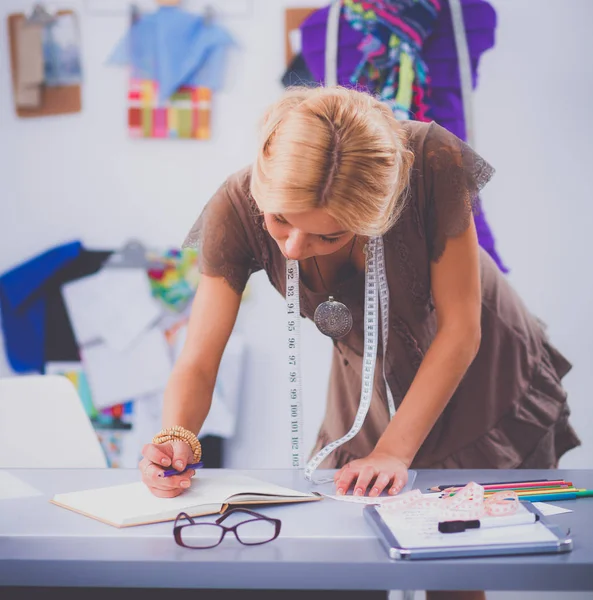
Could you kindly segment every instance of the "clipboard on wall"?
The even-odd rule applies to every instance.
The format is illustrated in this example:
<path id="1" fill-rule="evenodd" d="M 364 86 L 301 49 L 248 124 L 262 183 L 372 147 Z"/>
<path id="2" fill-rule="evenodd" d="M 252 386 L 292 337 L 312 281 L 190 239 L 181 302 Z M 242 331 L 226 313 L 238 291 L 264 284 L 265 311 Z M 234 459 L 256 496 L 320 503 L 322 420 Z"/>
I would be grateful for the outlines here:
<path id="1" fill-rule="evenodd" d="M 394 560 L 412 560 L 532 554 L 571 552 L 573 545 L 572 539 L 558 527 L 547 522 L 541 513 L 529 502 L 520 502 L 520 510 L 536 513 L 537 521 L 524 525 L 501 526 L 468 530 L 461 533 L 447 533 L 443 534 L 438 532 L 438 517 L 426 517 L 421 509 L 410 508 L 393 511 L 376 505 L 366 506 L 363 510 L 364 517 L 374 530 L 390 558 Z"/>
<path id="2" fill-rule="evenodd" d="M 286 66 L 289 66 L 295 57 L 295 53 L 293 51 L 293 46 L 291 42 L 291 32 L 298 30 L 307 17 L 320 8 L 288 8 L 285 12 L 285 54 Z"/>
<path id="3" fill-rule="evenodd" d="M 40 117 L 81 112 L 81 84 L 72 85 L 50 86 L 40 85 L 40 98 L 37 106 L 25 107 L 18 105 L 16 100 L 17 96 L 17 29 L 27 17 L 22 13 L 14 13 L 7 16 L 7 29 L 9 41 L 11 71 L 12 75 L 13 97 L 16 114 L 21 118 Z M 72 10 L 63 10 L 55 13 L 56 17 L 75 14 Z"/>

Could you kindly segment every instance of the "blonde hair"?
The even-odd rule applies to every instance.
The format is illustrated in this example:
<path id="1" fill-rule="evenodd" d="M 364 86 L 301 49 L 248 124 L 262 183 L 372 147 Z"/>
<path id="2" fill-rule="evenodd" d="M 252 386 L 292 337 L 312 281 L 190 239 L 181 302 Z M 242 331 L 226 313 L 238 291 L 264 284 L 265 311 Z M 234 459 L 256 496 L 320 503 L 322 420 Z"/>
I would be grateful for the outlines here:
<path id="1" fill-rule="evenodd" d="M 322 208 L 348 231 L 367 236 L 383 235 L 395 223 L 404 207 L 413 155 L 407 147 L 406 134 L 387 106 L 366 93 L 340 87 L 320 88 L 290 88 L 282 98 L 268 109 L 262 123 L 259 150 L 252 172 L 250 191 L 260 210 L 271 213 L 285 214 Z"/>

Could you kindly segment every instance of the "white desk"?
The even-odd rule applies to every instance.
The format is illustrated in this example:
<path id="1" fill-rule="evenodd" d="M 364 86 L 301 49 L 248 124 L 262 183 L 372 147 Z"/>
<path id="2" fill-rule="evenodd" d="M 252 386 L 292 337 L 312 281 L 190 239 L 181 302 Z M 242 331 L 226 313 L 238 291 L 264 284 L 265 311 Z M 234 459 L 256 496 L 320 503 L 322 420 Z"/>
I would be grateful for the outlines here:
<path id="1" fill-rule="evenodd" d="M 561 502 L 575 512 L 549 517 L 551 521 L 572 531 L 574 550 L 567 554 L 404 562 L 391 562 L 362 515 L 362 506 L 325 499 L 317 503 L 265 508 L 261 512 L 282 519 L 282 532 L 276 541 L 257 547 L 244 547 L 229 535 L 218 548 L 207 550 L 189 550 L 178 547 L 173 540 L 172 523 L 117 529 L 48 503 L 55 493 L 116 484 L 139 480 L 137 470 L 32 470 L 18 469 L 10 472 L 39 489 L 44 495 L 29 498 L 0 500 L 0 598 L 4 598 L 2 586 L 37 586 L 106 588 L 165 588 L 311 590 L 465 589 L 507 590 L 593 590 L 593 497 Z M 520 480 L 528 478 L 566 478 L 581 487 L 593 488 L 593 470 L 522 471 L 419 471 L 415 487 L 424 491 L 427 487 L 445 482 Z M 307 489 L 306 483 L 290 470 L 245 471 L 249 475 L 294 488 Z"/>

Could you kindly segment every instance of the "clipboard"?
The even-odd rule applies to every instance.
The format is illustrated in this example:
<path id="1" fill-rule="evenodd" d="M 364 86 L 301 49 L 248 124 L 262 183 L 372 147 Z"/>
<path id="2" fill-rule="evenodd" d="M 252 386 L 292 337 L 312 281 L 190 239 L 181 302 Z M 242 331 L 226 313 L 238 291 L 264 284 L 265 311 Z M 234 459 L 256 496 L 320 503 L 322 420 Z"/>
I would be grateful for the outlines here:
<path id="1" fill-rule="evenodd" d="M 40 117 L 76 113 L 81 112 L 81 85 L 70 85 L 68 86 L 52 87 L 42 86 L 40 107 L 26 108 L 16 106 L 16 98 L 14 99 L 16 115 L 23 118 Z M 9 40 L 10 58 L 10 64 L 12 75 L 13 96 L 16 92 L 16 78 L 17 56 L 15 30 L 20 21 L 27 17 L 22 13 L 14 13 L 7 16 L 7 27 Z M 60 10 L 55 13 L 56 16 L 74 14 L 73 10 Z"/>
<path id="2" fill-rule="evenodd" d="M 295 57 L 290 42 L 290 32 L 293 30 L 298 29 L 305 20 L 314 12 L 319 8 L 308 8 L 287 8 L 285 11 L 285 29 L 284 33 L 285 41 L 285 59 L 287 68 Z"/>
<path id="3" fill-rule="evenodd" d="M 468 530 L 462 533 L 453 533 L 441 534 L 436 531 L 427 533 L 411 530 L 409 523 L 419 518 L 417 513 L 422 509 L 404 509 L 392 513 L 376 505 L 366 506 L 363 510 L 364 517 L 376 533 L 379 540 L 386 550 L 389 557 L 394 560 L 413 560 L 495 556 L 570 552 L 573 547 L 573 540 L 558 527 L 547 522 L 544 516 L 529 502 L 520 502 L 522 508 L 538 515 L 538 520 L 531 524 Z"/>

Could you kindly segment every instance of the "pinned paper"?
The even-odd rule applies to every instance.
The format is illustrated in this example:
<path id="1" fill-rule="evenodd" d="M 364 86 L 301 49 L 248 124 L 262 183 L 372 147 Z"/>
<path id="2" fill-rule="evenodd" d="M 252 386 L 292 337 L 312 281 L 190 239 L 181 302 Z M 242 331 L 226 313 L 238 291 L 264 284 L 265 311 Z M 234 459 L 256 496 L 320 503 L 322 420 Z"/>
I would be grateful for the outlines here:
<path id="1" fill-rule="evenodd" d="M 80 350 L 81 358 L 91 391 L 95 408 L 99 410 L 121 404 L 144 395 L 163 391 L 167 383 L 172 365 L 170 353 L 164 334 L 156 325 L 162 314 L 162 309 L 158 301 L 153 298 L 147 274 L 143 269 L 105 269 L 98 273 L 63 285 L 62 291 Z"/>
<path id="2" fill-rule="evenodd" d="M 134 344 L 140 336 L 156 323 L 161 314 L 161 308 L 158 303 L 152 296 L 149 279 L 143 269 L 104 269 L 99 272 L 64 285 L 62 291 L 78 344 L 83 346 L 92 342 L 102 341 L 114 351 L 122 352 Z"/>
<path id="3" fill-rule="evenodd" d="M 294 55 L 301 53 L 302 43 L 302 35 L 300 29 L 294 29 L 288 32 L 289 41 L 291 50 Z"/>
<path id="4" fill-rule="evenodd" d="M 105 344 L 94 345 L 81 349 L 82 360 L 90 383 L 94 403 L 97 409 L 113 406 L 144 395 L 164 390 L 168 381 L 172 365 L 168 347 L 163 334 L 160 330 L 153 328 L 142 335 L 130 349 L 122 353 L 114 352 Z"/>
<path id="5" fill-rule="evenodd" d="M 23 19 L 17 22 L 15 33 L 16 37 L 16 70 L 15 77 L 16 83 L 15 100 L 18 107 L 39 107 L 41 102 L 41 85 L 44 81 L 44 60 L 42 43 L 43 31 L 41 26 L 26 23 Z"/>

